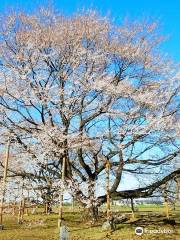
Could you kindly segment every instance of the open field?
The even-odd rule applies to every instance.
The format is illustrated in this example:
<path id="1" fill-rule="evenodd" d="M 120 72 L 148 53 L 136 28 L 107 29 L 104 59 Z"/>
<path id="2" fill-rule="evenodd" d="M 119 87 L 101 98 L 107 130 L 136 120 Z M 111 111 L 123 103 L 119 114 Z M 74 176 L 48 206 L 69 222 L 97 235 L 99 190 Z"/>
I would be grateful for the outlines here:
<path id="1" fill-rule="evenodd" d="M 135 216 L 136 218 L 134 221 L 130 220 L 125 223 L 117 225 L 117 230 L 113 232 L 102 231 L 102 225 L 104 218 L 102 213 L 99 221 L 95 225 L 91 225 L 91 223 L 84 218 L 83 212 L 79 211 L 72 212 L 69 207 L 66 207 L 66 211 L 64 214 L 64 220 L 65 224 L 69 227 L 70 231 L 70 240 L 104 240 L 102 239 L 122 240 L 151 239 L 149 240 L 157 239 L 155 240 L 162 239 L 176 240 L 180 239 L 180 213 L 179 209 L 171 212 L 170 218 L 176 220 L 176 225 L 165 224 L 163 221 L 164 217 L 163 208 L 156 206 L 141 206 Z M 0 240 L 58 240 L 57 221 L 58 215 L 54 214 L 46 215 L 40 212 L 43 209 L 39 209 L 37 214 L 27 216 L 26 214 L 24 217 L 24 224 L 20 225 L 17 224 L 17 217 L 15 216 L 6 215 L 4 218 L 5 229 L 0 232 Z M 148 230 L 156 229 L 163 229 L 170 230 L 174 233 L 168 234 L 144 234 L 140 236 L 135 235 L 135 228 L 141 226 Z M 119 211 L 126 210 L 128 215 L 130 212 L 128 214 L 128 209 L 124 209 L 123 207 L 117 207 Z"/>

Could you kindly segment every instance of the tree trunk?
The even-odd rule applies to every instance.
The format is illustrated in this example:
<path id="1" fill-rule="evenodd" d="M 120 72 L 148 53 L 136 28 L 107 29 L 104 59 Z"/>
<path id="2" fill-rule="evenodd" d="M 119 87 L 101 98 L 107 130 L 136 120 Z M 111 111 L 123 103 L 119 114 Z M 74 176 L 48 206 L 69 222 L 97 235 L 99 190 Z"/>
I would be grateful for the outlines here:
<path id="1" fill-rule="evenodd" d="M 89 208 L 85 207 L 83 212 L 82 213 L 82 219 L 83 221 L 87 221 L 87 220 L 94 224 L 98 219 L 98 207 L 96 206 L 90 206 L 88 207 Z"/>
<path id="2" fill-rule="evenodd" d="M 94 179 L 90 179 L 88 185 L 88 197 L 90 202 L 89 203 L 88 212 L 88 216 L 92 221 L 93 222 L 97 221 L 98 215 L 98 207 L 96 205 L 95 190 L 95 183 Z"/>
<path id="3" fill-rule="evenodd" d="M 45 211 L 44 209 L 45 214 L 50 214 L 52 211 L 51 202 L 50 201 L 46 201 L 45 204 L 45 208 L 44 206 Z"/>
<path id="4" fill-rule="evenodd" d="M 94 222 L 96 222 L 98 218 L 98 207 L 96 206 L 90 206 L 92 207 L 88 208 L 88 213 L 89 219 L 90 219 Z"/>

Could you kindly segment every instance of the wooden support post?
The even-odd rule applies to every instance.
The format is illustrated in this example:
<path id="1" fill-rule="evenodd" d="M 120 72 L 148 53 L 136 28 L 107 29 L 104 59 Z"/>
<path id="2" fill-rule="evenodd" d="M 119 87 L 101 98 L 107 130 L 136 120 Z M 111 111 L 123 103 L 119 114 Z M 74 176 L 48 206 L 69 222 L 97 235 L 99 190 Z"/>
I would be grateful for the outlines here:
<path id="1" fill-rule="evenodd" d="M 21 221 L 23 222 L 25 210 L 25 198 L 23 196 L 22 203 L 22 208 Z"/>
<path id="2" fill-rule="evenodd" d="M 106 204 L 107 220 L 108 221 L 109 221 L 111 216 L 110 201 L 110 167 L 109 158 L 106 162 L 106 195 L 107 199 Z"/>
<path id="3" fill-rule="evenodd" d="M 132 216 L 133 221 L 135 218 L 135 213 L 134 215 L 135 211 L 134 206 L 133 198 L 129 199 L 131 200 L 131 204 Z"/>
<path id="4" fill-rule="evenodd" d="M 177 189 L 178 194 L 177 192 L 178 198 L 179 203 L 180 201 L 180 178 L 178 179 L 177 180 L 177 187 L 178 191 Z"/>
<path id="5" fill-rule="evenodd" d="M 23 182 L 21 192 L 21 198 L 19 207 L 18 218 L 18 224 L 22 224 L 23 223 L 24 213 L 24 209 L 25 203 L 23 194 L 24 186 L 24 179 L 22 179 Z"/>
<path id="6" fill-rule="evenodd" d="M 74 197 L 72 195 L 72 204 L 71 209 L 73 213 L 74 211 Z"/>
<path id="7" fill-rule="evenodd" d="M 3 183 L 2 184 L 2 195 L 1 199 L 0 212 L 0 229 L 3 229 L 3 206 L 5 198 L 6 186 L 7 175 L 8 165 L 9 158 L 10 146 L 10 136 L 8 139 L 6 154 L 4 165 Z"/>
<path id="8" fill-rule="evenodd" d="M 18 224 L 22 224 L 21 219 L 22 205 L 22 201 L 21 199 L 19 205 L 18 218 Z"/>
<path id="9" fill-rule="evenodd" d="M 27 206 L 25 209 L 25 212 L 26 216 L 29 216 L 29 210 Z"/>
<path id="10" fill-rule="evenodd" d="M 169 219 L 169 206 L 167 201 L 165 201 L 164 204 L 165 206 L 166 218 Z"/>
<path id="11" fill-rule="evenodd" d="M 164 204 L 165 210 L 166 218 L 169 219 L 169 209 L 168 198 L 167 191 L 166 187 L 167 189 L 167 184 L 163 184 L 162 186 L 163 188 L 163 192 Z"/>
<path id="12" fill-rule="evenodd" d="M 15 215 L 16 205 L 16 201 L 14 201 L 13 204 L 13 210 L 12 215 L 14 216 Z"/>
<path id="13" fill-rule="evenodd" d="M 177 187 L 177 203 L 180 203 L 180 177 L 177 177 L 173 180 L 175 180 Z"/>
<path id="14" fill-rule="evenodd" d="M 58 226 L 59 231 L 61 226 L 62 226 L 62 222 L 63 208 L 63 199 L 64 189 L 61 189 L 60 197 L 59 201 L 60 200 L 59 207 L 59 211 Z M 61 175 L 61 179 L 62 185 L 64 184 L 65 176 L 65 168 L 66 160 L 64 156 L 63 158 L 62 168 Z"/>
<path id="15" fill-rule="evenodd" d="M 47 216 L 48 212 L 48 203 L 46 201 L 45 206 L 45 213 Z"/>
<path id="16" fill-rule="evenodd" d="M 27 206 L 26 206 L 25 210 L 26 210 L 26 214 L 28 217 L 29 213 L 29 204 L 30 203 L 29 199 L 30 201 L 29 194 L 29 189 L 27 189 L 27 196 L 26 203 Z"/>

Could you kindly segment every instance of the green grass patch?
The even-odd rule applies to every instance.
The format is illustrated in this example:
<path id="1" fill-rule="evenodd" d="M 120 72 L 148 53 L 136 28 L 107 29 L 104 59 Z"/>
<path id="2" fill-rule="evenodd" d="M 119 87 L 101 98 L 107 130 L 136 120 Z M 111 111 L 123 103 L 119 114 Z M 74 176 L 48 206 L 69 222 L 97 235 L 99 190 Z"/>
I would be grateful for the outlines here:
<path id="1" fill-rule="evenodd" d="M 148 207 L 142 207 L 143 210 L 136 214 L 136 221 L 129 221 L 123 224 L 117 225 L 117 230 L 113 232 L 102 231 L 102 223 L 105 219 L 101 218 L 95 225 L 91 225 L 91 222 L 85 219 L 84 218 L 83 212 L 78 211 L 74 212 L 68 211 L 70 210 L 67 206 L 64 215 L 64 223 L 69 227 L 70 231 L 70 240 L 104 240 L 108 239 L 115 240 L 136 240 L 145 239 L 156 240 L 160 239 L 164 240 L 169 239 L 174 240 L 179 239 L 180 213 L 177 211 L 171 213 L 171 218 L 176 220 L 177 225 L 173 226 L 163 223 L 162 220 L 164 217 L 163 213 L 156 216 L 157 209 L 153 205 L 151 209 L 156 211 L 152 212 L 153 213 L 145 212 L 143 208 L 149 209 L 149 205 Z M 4 223 L 5 229 L 0 232 L 0 240 L 58 240 L 58 235 L 57 224 L 58 214 L 53 214 L 47 215 L 40 213 L 43 211 L 39 211 L 39 213 L 34 215 L 24 216 L 24 223 L 20 225 L 17 222 L 17 216 L 13 216 L 7 215 L 4 218 Z M 175 232 L 172 234 L 145 234 L 141 236 L 137 236 L 135 233 L 135 229 L 138 225 L 148 229 L 169 229 Z"/>

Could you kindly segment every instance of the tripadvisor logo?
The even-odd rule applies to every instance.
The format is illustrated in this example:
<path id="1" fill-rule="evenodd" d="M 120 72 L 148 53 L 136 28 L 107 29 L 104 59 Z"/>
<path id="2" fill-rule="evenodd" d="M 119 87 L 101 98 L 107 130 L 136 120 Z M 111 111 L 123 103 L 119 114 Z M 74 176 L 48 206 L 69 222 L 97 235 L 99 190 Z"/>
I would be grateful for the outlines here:
<path id="1" fill-rule="evenodd" d="M 170 229 L 148 229 L 140 227 L 136 227 L 135 230 L 135 234 L 141 236 L 143 234 L 173 234 L 174 230 Z"/>
<path id="2" fill-rule="evenodd" d="M 143 234 L 143 228 L 141 227 L 136 227 L 135 231 L 136 235 L 140 235 L 139 236 Z"/>

